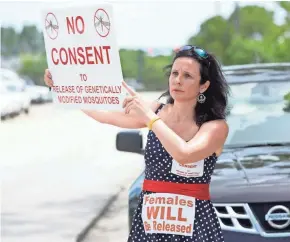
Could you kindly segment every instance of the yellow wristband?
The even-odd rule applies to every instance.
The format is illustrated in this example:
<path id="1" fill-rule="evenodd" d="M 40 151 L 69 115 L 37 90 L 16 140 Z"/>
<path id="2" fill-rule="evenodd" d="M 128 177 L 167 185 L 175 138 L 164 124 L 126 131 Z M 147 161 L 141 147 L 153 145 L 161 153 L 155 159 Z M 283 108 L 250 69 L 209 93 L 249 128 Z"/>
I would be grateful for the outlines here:
<path id="1" fill-rule="evenodd" d="M 153 123 L 160 119 L 160 117 L 156 117 L 152 119 L 147 125 L 149 130 L 153 129 L 152 128 Z"/>

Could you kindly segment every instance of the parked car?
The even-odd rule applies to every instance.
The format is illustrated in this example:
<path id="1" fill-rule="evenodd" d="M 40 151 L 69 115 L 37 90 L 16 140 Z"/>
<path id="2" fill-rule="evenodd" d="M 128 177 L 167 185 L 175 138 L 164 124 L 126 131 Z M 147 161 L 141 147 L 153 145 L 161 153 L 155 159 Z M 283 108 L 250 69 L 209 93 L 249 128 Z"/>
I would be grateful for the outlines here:
<path id="1" fill-rule="evenodd" d="M 290 63 L 261 64 L 224 67 L 224 71 L 231 88 L 231 93 L 230 101 L 231 109 L 228 114 L 227 120 L 230 128 L 230 132 L 223 151 L 218 160 L 212 178 L 210 187 L 211 199 L 227 242 L 283 242 L 290 242 L 290 112 L 289 108 L 290 78 Z M 118 133 L 116 139 L 116 148 L 120 151 L 144 154 L 142 133 L 137 130 L 126 130 Z M 131 227 L 132 217 L 137 205 L 144 178 L 144 171 L 135 181 L 130 188 L 128 201 L 129 230 Z M 139 160 L 143 160 L 142 155 Z"/>
<path id="2" fill-rule="evenodd" d="M 27 89 L 31 96 L 32 102 L 33 103 L 41 103 L 52 102 L 52 97 L 51 92 L 50 92 L 48 87 L 46 86 L 44 86 L 36 85 L 33 80 L 26 76 L 22 76 L 24 77 L 20 77 L 25 81 L 27 88 Z"/>
<path id="3" fill-rule="evenodd" d="M 4 86 L 2 82 L 0 82 L 0 98 L 1 96 L 0 106 L 1 120 L 3 120 L 9 117 L 12 117 L 20 114 L 21 110 L 22 109 L 21 104 L 18 100 L 16 95 L 15 94 L 11 94 L 5 84 Z"/>
<path id="4" fill-rule="evenodd" d="M 11 95 L 14 94 L 15 96 L 16 101 L 20 103 L 21 108 L 21 112 L 23 112 L 26 114 L 28 114 L 30 110 L 31 104 L 31 98 L 25 87 L 25 85 L 20 84 L 16 82 L 11 82 L 7 84 L 6 85 L 6 86 Z"/>
<path id="5" fill-rule="evenodd" d="M 127 84 L 128 85 L 134 90 L 137 91 L 142 91 L 144 90 L 144 86 L 140 81 L 139 83 L 136 79 L 132 78 L 125 78 L 125 80 L 124 80 Z"/>
<path id="6" fill-rule="evenodd" d="M 28 114 L 31 106 L 31 98 L 26 88 L 26 85 L 24 81 L 14 72 L 10 70 L 1 68 L 0 76 L 2 85 L 4 85 L 8 92 L 9 92 L 10 96 L 13 96 L 13 99 L 15 103 L 20 105 L 21 109 L 20 112 L 22 111 Z"/>

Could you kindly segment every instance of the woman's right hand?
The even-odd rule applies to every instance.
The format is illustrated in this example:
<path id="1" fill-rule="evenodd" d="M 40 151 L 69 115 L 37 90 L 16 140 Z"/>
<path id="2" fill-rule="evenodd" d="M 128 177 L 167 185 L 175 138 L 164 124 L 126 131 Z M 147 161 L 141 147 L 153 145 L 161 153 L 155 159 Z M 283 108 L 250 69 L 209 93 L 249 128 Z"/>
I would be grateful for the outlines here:
<path id="1" fill-rule="evenodd" d="M 52 87 L 53 87 L 53 83 L 54 85 L 51 74 L 47 68 L 45 71 L 44 77 L 44 81 L 47 86 Z"/>

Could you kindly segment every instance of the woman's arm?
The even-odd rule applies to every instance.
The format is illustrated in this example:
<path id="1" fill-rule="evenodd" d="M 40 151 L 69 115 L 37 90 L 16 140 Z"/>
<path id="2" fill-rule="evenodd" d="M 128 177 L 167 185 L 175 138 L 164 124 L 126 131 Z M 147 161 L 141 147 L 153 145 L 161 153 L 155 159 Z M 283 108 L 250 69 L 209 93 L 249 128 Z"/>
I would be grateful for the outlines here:
<path id="1" fill-rule="evenodd" d="M 162 120 L 158 120 L 152 125 L 152 130 L 156 135 L 164 147 L 167 151 L 178 163 L 183 164 L 191 163 L 196 162 L 205 158 L 211 155 L 218 150 L 222 148 L 226 140 L 228 133 L 228 125 L 224 120 L 220 120 L 210 121 L 202 125 L 200 129 L 193 139 L 188 142 L 186 142 L 165 124 Z M 155 115 L 151 113 L 148 118 L 150 121 Z"/>
<path id="2" fill-rule="evenodd" d="M 125 128 L 135 129 L 146 127 L 143 120 L 141 120 L 140 116 L 137 114 L 132 110 L 131 112 L 127 113 L 120 111 L 99 111 L 83 110 L 81 111 L 90 117 L 101 123 L 113 125 L 118 127 Z M 44 81 L 47 86 L 51 89 L 52 88 L 54 84 L 50 71 L 46 68 L 44 75 Z M 151 103 L 150 108 L 153 112 L 155 112 L 160 104 L 156 101 L 155 101 Z"/>
<path id="3" fill-rule="evenodd" d="M 149 127 L 152 126 L 152 130 L 156 135 L 164 147 L 171 156 L 178 162 L 182 164 L 191 163 L 204 159 L 209 156 L 221 149 L 222 149 L 227 137 L 228 133 L 228 127 L 227 123 L 223 120 L 219 120 L 211 121 L 204 123 L 200 128 L 197 134 L 188 142 L 186 142 L 180 137 L 171 129 L 160 119 L 156 121 L 151 126 L 151 121 L 156 120 L 158 117 L 137 93 L 133 90 L 123 81 L 123 85 L 127 90 L 131 97 L 127 104 L 125 108 L 128 113 L 132 110 L 136 111 L 143 120 L 143 123 L 147 124 Z"/>
<path id="4" fill-rule="evenodd" d="M 135 129 L 142 128 L 146 127 L 146 125 L 142 119 L 140 119 L 140 116 L 133 111 L 135 110 L 132 110 L 128 115 L 124 112 L 120 111 L 99 111 L 83 110 L 81 111 L 90 117 L 101 123 L 106 124 L 112 125 L 123 128 Z M 152 102 L 150 107 L 153 112 L 155 112 L 159 106 L 160 104 L 159 102 L 155 101 L 153 102 Z"/>

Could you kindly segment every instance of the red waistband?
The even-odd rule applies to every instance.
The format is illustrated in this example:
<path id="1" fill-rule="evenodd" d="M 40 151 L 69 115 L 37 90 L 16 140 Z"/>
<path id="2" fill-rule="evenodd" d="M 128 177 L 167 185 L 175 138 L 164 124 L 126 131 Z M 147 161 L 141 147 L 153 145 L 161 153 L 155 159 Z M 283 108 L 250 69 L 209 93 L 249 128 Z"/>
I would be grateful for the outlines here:
<path id="1" fill-rule="evenodd" d="M 184 195 L 193 197 L 197 198 L 201 200 L 210 200 L 209 185 L 210 184 L 185 184 L 169 182 L 160 181 L 146 180 L 145 178 L 143 185 L 143 191 L 147 191 L 161 193 L 170 193 Z"/>

